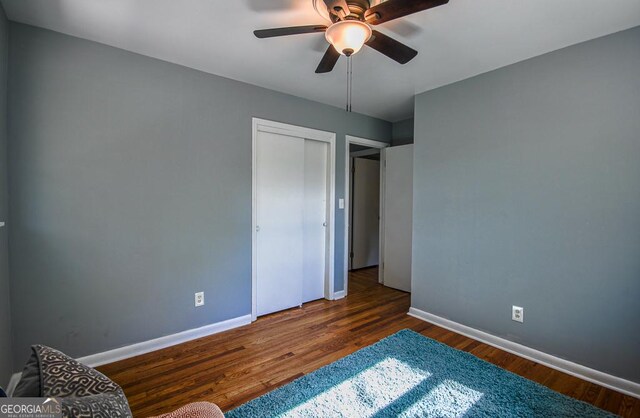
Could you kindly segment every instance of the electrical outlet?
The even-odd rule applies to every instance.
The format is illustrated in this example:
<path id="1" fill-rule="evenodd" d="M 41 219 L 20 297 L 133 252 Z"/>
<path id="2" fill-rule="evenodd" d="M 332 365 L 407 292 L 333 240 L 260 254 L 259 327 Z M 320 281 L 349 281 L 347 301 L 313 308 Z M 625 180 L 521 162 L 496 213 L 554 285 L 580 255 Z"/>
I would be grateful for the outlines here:
<path id="1" fill-rule="evenodd" d="M 514 321 L 523 323 L 524 317 L 524 309 L 521 307 L 515 306 L 512 306 L 512 320 Z"/>
<path id="2" fill-rule="evenodd" d="M 195 293 L 195 306 L 197 307 L 202 306 L 205 304 L 204 297 L 204 292 L 199 292 Z"/>

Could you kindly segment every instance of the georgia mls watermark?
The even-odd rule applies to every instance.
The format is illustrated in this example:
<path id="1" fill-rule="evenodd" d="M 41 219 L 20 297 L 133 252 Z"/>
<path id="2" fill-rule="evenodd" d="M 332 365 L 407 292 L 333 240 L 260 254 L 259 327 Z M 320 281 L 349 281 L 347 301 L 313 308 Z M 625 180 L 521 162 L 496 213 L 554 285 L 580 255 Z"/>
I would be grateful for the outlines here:
<path id="1" fill-rule="evenodd" d="M 0 398 L 0 418 L 62 418 L 62 411 L 60 401 L 55 398 Z"/>

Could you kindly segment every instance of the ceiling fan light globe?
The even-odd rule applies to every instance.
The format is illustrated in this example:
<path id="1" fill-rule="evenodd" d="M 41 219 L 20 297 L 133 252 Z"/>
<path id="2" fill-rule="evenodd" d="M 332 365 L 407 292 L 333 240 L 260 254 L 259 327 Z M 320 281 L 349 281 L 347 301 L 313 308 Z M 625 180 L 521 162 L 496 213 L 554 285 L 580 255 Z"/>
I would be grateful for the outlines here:
<path id="1" fill-rule="evenodd" d="M 371 28 L 366 23 L 355 20 L 344 20 L 333 24 L 326 30 L 325 35 L 327 41 L 332 44 L 339 53 L 346 56 L 352 55 L 358 52 L 371 36 L 372 32 Z"/>

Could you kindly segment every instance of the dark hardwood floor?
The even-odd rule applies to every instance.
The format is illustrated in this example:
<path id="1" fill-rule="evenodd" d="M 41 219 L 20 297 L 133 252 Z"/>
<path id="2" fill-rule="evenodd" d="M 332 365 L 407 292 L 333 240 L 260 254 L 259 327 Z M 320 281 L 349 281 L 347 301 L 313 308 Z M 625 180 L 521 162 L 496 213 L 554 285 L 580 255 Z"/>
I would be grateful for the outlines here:
<path id="1" fill-rule="evenodd" d="M 410 304 L 410 295 L 377 284 L 377 268 L 354 272 L 350 275 L 349 296 L 339 301 L 320 300 L 306 304 L 302 307 L 262 317 L 253 324 L 158 351 L 99 367 L 100 370 L 122 386 L 129 400 L 134 416 L 145 417 L 171 411 L 189 402 L 206 400 L 217 403 L 222 410 L 226 411 L 403 329 L 408 328 L 458 349 L 472 353 L 478 357 L 557 391 L 626 417 L 640 417 L 640 400 L 579 379 L 406 315 Z"/>

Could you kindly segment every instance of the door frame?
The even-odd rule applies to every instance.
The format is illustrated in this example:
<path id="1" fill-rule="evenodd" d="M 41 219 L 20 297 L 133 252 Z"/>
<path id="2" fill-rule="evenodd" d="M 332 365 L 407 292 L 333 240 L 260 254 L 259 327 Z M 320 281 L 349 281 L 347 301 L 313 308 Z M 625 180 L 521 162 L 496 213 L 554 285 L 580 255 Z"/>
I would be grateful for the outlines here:
<path id="1" fill-rule="evenodd" d="M 328 213 L 325 252 L 325 271 L 324 294 L 325 299 L 332 300 L 334 296 L 335 232 L 335 186 L 336 152 L 336 137 L 335 133 L 252 117 L 252 267 L 251 271 L 252 281 L 251 316 L 253 322 L 257 319 L 257 169 L 257 157 L 256 153 L 258 132 L 266 132 L 289 136 L 303 140 L 308 139 L 328 143 L 327 174 L 327 215 Z"/>
<path id="2" fill-rule="evenodd" d="M 348 296 L 348 276 L 349 254 L 349 239 L 350 217 L 351 205 L 350 198 L 351 194 L 350 185 L 350 160 L 351 158 L 349 150 L 351 144 L 365 146 L 381 150 L 380 171 L 380 224 L 379 231 L 380 235 L 379 240 L 379 263 L 383 264 L 384 233 L 383 235 L 384 217 L 384 207 L 383 203 L 384 189 L 384 149 L 390 147 L 390 144 L 383 142 L 349 135 L 345 135 L 345 196 L 344 249 L 343 271 L 344 277 L 344 296 Z M 382 268 L 379 268 L 379 282 L 382 282 Z"/>

